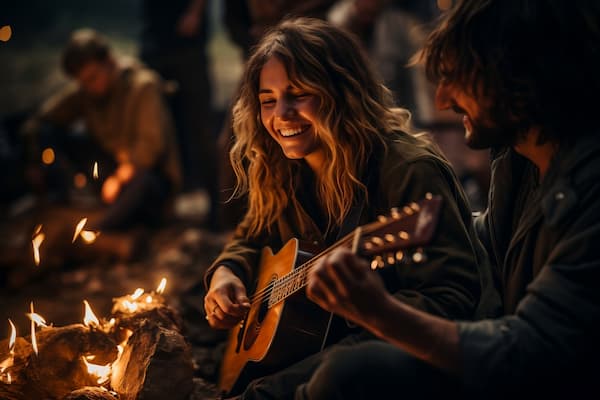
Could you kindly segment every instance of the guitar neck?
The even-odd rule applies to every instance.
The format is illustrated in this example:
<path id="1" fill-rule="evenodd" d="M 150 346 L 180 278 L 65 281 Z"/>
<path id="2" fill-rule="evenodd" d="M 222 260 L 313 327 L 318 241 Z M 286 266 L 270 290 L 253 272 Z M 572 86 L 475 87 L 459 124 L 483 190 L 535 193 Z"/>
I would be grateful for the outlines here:
<path id="1" fill-rule="evenodd" d="M 351 247 L 353 235 L 349 234 L 324 251 L 297 267 L 292 271 L 273 282 L 272 291 L 268 300 L 268 307 L 270 308 L 302 289 L 307 285 L 307 281 L 308 273 L 313 265 L 336 248 L 345 247 Z"/>

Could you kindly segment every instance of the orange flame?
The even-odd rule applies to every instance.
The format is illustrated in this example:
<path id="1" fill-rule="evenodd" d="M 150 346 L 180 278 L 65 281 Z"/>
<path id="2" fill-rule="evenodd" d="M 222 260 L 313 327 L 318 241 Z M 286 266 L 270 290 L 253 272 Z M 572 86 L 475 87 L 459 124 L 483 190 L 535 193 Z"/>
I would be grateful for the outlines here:
<path id="1" fill-rule="evenodd" d="M 84 324 L 85 326 L 92 327 L 99 327 L 100 323 L 98 319 L 92 310 L 87 300 L 84 300 L 85 309 Z"/>
<path id="2" fill-rule="evenodd" d="M 132 313 L 136 311 L 138 307 L 137 303 L 133 303 L 127 300 L 125 300 L 123 301 L 123 305 L 129 312 L 133 312 Z"/>
<path id="3" fill-rule="evenodd" d="M 16 338 L 16 329 L 14 325 L 10 319 L 8 319 L 9 323 L 11 327 L 11 331 L 9 343 L 9 356 L 4 360 L 0 364 L 0 373 L 3 373 L 7 368 L 11 367 L 14 363 L 14 349 Z M 8 384 L 12 384 L 12 379 L 10 373 L 11 372 L 7 372 L 6 379 L 5 381 L 2 376 L 0 379 Z"/>
<path id="4" fill-rule="evenodd" d="M 33 313 L 28 313 L 26 314 L 30 319 L 33 322 L 38 326 L 41 327 L 48 327 L 48 326 L 45 319 L 40 315 L 32 312 Z"/>
<path id="5" fill-rule="evenodd" d="M 79 235 L 83 229 L 83 228 L 87 222 L 87 218 L 82 218 L 77 225 L 72 239 L 72 243 L 74 243 L 76 239 Z"/>
<path id="6" fill-rule="evenodd" d="M 36 337 L 35 332 L 35 323 L 33 319 L 31 319 L 31 339 L 32 347 L 36 355 L 38 354 L 38 350 Z M 31 315 L 35 315 L 34 311 L 33 302 L 31 302 L 30 305 Z"/>
<path id="7" fill-rule="evenodd" d="M 145 290 L 141 288 L 137 288 L 133 294 L 131 295 L 131 299 L 134 300 L 136 300 L 143 295 L 144 291 Z"/>
<path id="8" fill-rule="evenodd" d="M 33 253 L 35 265 L 39 267 L 40 261 L 40 256 L 39 249 L 45 238 L 45 234 L 41 232 L 41 225 L 38 225 L 35 235 L 32 240 Z"/>
<path id="9" fill-rule="evenodd" d="M 16 341 L 16 330 L 15 326 L 11 320 L 9 318 L 8 320 L 11 327 L 11 332 L 9 342 L 9 350 L 10 354 L 14 354 L 14 349 Z"/>
<path id="10" fill-rule="evenodd" d="M 167 279 L 163 277 L 160 282 L 160 283 L 157 288 L 156 291 L 158 294 L 162 294 L 164 291 L 166 286 L 167 280 Z"/>
<path id="11" fill-rule="evenodd" d="M 93 177 L 94 179 L 98 179 L 99 175 L 98 174 L 98 162 L 94 162 L 93 171 Z"/>
<path id="12" fill-rule="evenodd" d="M 98 384 L 102 384 L 108 381 L 111 371 L 111 364 L 101 365 L 94 364 L 90 363 L 85 359 L 90 357 L 86 357 L 82 356 L 82 359 L 86 367 L 89 374 L 98 378 L 97 381 Z"/>
<path id="13" fill-rule="evenodd" d="M 95 242 L 96 238 L 98 237 L 100 233 L 87 230 L 81 230 L 80 235 L 86 244 L 90 244 Z"/>

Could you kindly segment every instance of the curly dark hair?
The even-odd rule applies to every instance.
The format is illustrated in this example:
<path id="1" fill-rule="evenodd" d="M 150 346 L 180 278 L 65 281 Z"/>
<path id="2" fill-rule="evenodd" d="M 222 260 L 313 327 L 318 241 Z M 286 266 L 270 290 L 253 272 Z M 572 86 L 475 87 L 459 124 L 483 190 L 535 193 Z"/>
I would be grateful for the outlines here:
<path id="1" fill-rule="evenodd" d="M 500 121 L 510 120 L 522 134 L 534 125 L 541 128 L 540 141 L 569 142 L 586 133 L 597 123 L 590 118 L 597 110 L 596 100 L 600 87 L 600 0 L 460 0 L 444 15 L 440 24 L 430 35 L 420 55 L 430 80 L 457 84 L 474 97 L 492 99 L 495 106 L 490 115 Z"/>

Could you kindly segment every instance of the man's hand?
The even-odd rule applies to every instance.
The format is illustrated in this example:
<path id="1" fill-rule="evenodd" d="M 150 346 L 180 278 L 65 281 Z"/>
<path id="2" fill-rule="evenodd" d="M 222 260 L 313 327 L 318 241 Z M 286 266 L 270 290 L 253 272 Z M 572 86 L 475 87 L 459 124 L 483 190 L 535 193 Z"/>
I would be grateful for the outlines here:
<path id="1" fill-rule="evenodd" d="M 389 296 L 379 275 L 371 270 L 367 262 L 361 259 L 347 249 L 337 249 L 314 266 L 309 272 L 307 288 L 307 296 L 324 309 L 335 313 L 358 324 L 366 327 L 373 316 L 373 309 L 384 302 L 386 296 Z"/>
<path id="2" fill-rule="evenodd" d="M 250 303 L 247 295 L 245 286 L 237 276 L 228 267 L 222 266 L 217 268 L 213 274 L 208 292 L 204 300 L 204 308 L 206 313 L 206 317 L 211 327 L 221 329 L 229 329 L 233 327 L 244 318 L 250 308 Z"/>

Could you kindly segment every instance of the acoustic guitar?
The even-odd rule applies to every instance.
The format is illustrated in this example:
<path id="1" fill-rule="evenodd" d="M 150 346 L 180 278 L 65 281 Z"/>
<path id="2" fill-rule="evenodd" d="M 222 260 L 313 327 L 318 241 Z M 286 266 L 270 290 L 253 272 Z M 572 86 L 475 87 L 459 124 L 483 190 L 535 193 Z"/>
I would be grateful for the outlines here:
<path id="1" fill-rule="evenodd" d="M 429 243 L 433 237 L 439 216 L 442 201 L 441 197 L 429 194 L 418 203 L 412 203 L 400 209 L 392 209 L 389 216 L 380 216 L 378 221 L 359 227 L 316 256 L 296 239 L 289 240 L 276 255 L 268 246 L 262 250 L 256 289 L 250 299 L 251 306 L 244 320 L 230 331 L 220 372 L 218 385 L 221 391 L 230 395 L 239 394 L 251 380 L 277 371 L 321 350 L 327 343 L 333 316 L 306 298 L 304 289 L 307 283 L 308 272 L 320 259 L 338 247 L 353 248 L 356 253 L 371 260 L 372 270 L 395 264 L 418 264 L 425 261 L 426 256 L 421 247 Z"/>

